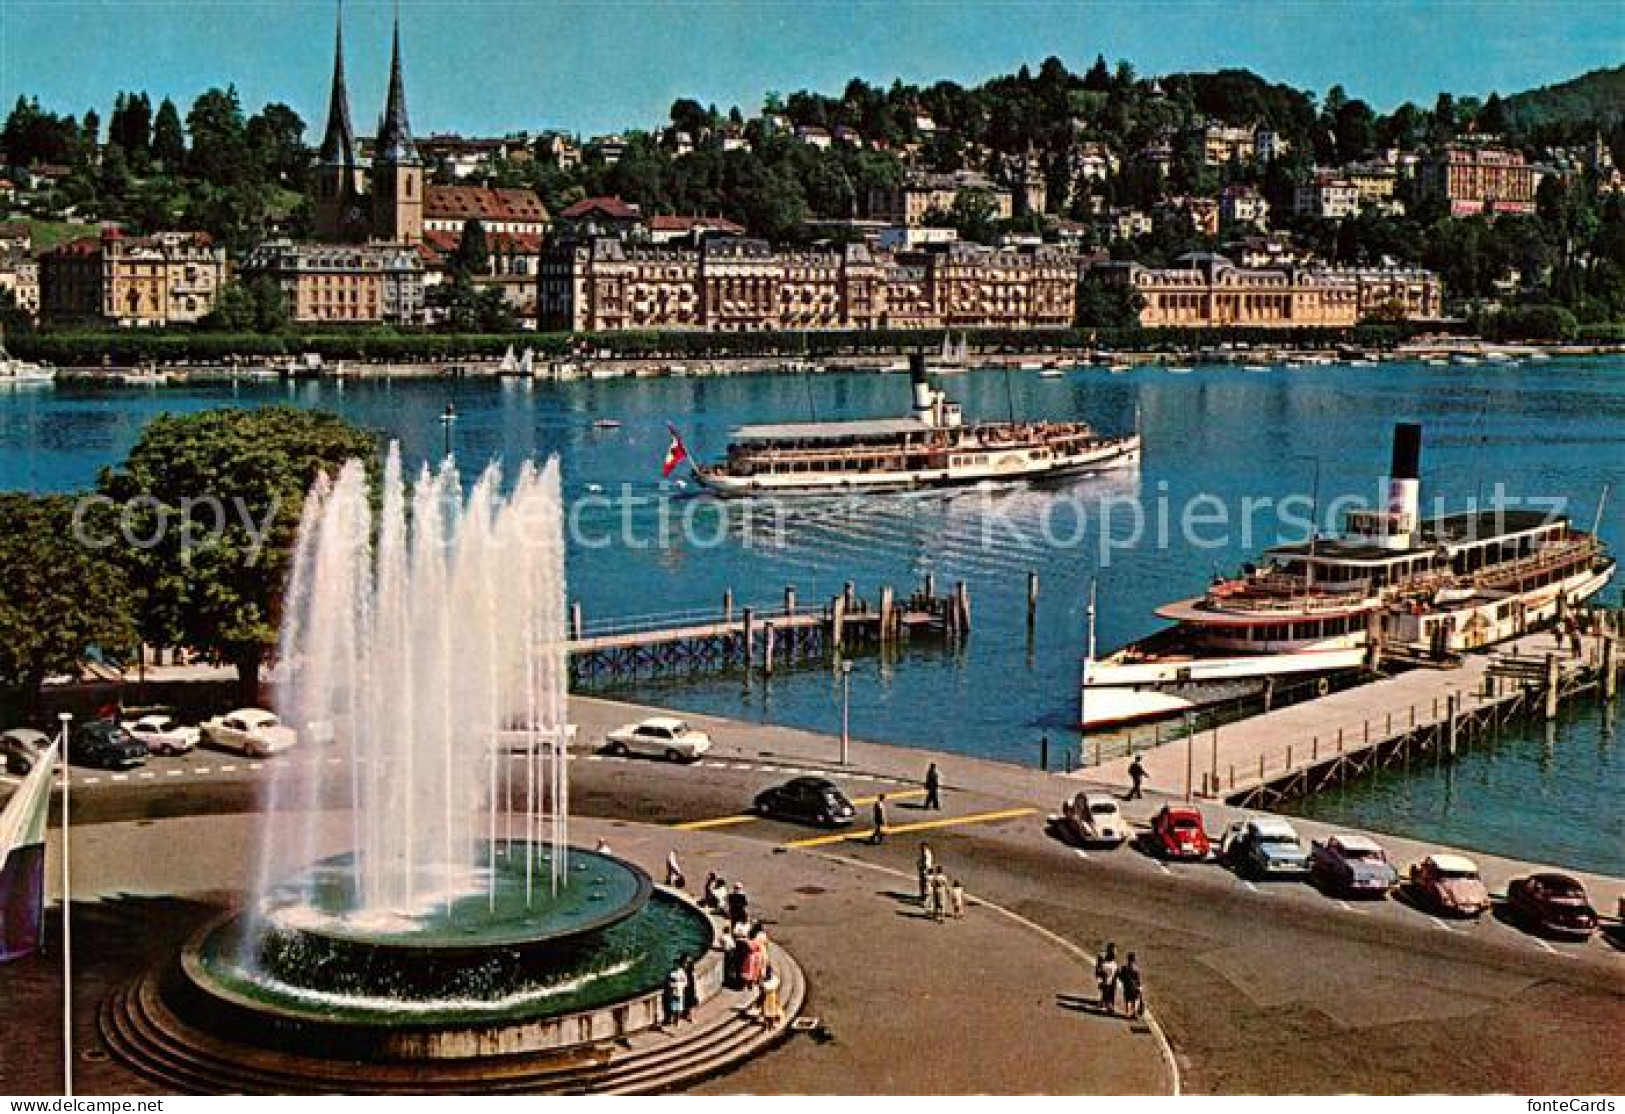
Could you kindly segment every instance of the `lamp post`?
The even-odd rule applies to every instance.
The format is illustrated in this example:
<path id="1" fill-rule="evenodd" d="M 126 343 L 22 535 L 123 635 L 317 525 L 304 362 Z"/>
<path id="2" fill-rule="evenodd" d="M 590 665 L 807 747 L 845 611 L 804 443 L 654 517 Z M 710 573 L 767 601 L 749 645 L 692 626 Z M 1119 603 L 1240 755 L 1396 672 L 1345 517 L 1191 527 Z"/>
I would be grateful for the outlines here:
<path id="1" fill-rule="evenodd" d="M 850 742 L 849 723 L 850 699 L 850 680 L 853 664 L 850 660 L 843 660 L 840 664 L 842 679 L 842 722 L 840 746 L 840 765 L 847 765 L 849 761 L 849 746 Z"/>
<path id="2" fill-rule="evenodd" d="M 443 444 L 443 455 L 449 458 L 452 454 L 452 444 L 453 428 L 458 416 L 453 402 L 448 401 L 440 419 L 444 431 Z"/>
<path id="3" fill-rule="evenodd" d="M 61 845 L 60 849 L 62 926 L 62 990 L 63 1084 L 65 1097 L 73 1096 L 73 1032 L 71 942 L 70 799 L 71 770 L 68 755 L 70 725 L 73 718 L 72 713 L 62 712 L 58 717 L 61 725 L 59 759 L 62 779 L 61 792 Z"/>

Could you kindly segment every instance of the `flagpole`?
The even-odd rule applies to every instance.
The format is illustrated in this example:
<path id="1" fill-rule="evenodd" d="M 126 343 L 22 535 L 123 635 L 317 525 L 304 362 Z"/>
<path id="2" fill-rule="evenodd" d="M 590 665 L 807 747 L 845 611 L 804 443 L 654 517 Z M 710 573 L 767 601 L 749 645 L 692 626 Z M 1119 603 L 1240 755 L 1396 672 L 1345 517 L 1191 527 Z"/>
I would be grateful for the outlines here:
<path id="1" fill-rule="evenodd" d="M 71 941 L 70 794 L 71 768 L 68 755 L 69 735 L 72 713 L 59 713 L 61 728 L 59 760 L 62 774 L 61 803 L 61 894 L 62 912 L 63 1070 L 64 1096 L 71 1098 L 73 1094 L 73 1026 Z"/>

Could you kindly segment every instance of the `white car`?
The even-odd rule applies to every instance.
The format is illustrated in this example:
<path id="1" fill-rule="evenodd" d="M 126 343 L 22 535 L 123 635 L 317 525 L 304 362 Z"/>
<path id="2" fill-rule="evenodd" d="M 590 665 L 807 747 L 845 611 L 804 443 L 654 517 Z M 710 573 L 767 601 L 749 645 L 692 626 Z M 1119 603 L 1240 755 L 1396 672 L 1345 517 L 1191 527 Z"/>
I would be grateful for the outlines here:
<path id="1" fill-rule="evenodd" d="M 696 730 L 682 720 L 672 717 L 654 717 L 638 723 L 625 725 L 608 734 L 604 750 L 613 755 L 640 754 L 653 757 L 662 757 L 672 761 L 694 761 L 710 749 L 712 742 L 706 733 Z"/>
<path id="2" fill-rule="evenodd" d="M 1108 794 L 1081 792 L 1063 804 L 1063 824 L 1073 837 L 1083 843 L 1119 845 L 1127 840 L 1129 829 L 1115 799 Z"/>
<path id="3" fill-rule="evenodd" d="M 198 727 L 181 725 L 172 715 L 154 713 L 121 723 L 122 728 L 133 737 L 146 745 L 150 753 L 157 755 L 175 755 L 185 753 L 193 749 L 199 741 L 201 732 Z"/>
<path id="4" fill-rule="evenodd" d="M 275 714 L 261 709 L 245 708 L 207 720 L 201 725 L 203 741 L 213 746 L 242 753 L 251 757 L 267 757 L 291 748 L 298 741 L 295 732 L 281 723 Z"/>

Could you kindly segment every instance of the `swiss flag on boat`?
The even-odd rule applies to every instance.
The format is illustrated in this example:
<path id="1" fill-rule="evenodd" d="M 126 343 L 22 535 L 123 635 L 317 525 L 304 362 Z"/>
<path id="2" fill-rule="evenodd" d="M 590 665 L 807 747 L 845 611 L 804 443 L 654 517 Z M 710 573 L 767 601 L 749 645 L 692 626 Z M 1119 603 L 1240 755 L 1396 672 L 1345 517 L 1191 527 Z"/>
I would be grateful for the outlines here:
<path id="1" fill-rule="evenodd" d="M 671 441 L 664 460 L 662 471 L 663 478 L 669 478 L 673 471 L 684 461 L 688 458 L 689 454 L 675 426 L 668 422 L 668 427 L 671 437 Z"/>

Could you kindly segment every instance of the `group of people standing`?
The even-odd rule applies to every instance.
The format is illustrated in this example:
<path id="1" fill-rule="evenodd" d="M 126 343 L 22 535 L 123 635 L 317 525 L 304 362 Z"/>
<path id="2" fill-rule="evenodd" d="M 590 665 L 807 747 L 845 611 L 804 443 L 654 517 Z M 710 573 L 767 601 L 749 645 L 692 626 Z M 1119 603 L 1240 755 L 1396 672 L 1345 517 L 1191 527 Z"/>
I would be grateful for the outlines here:
<path id="1" fill-rule="evenodd" d="M 928 844 L 921 842 L 917 859 L 917 869 L 920 901 L 928 916 L 940 923 L 950 916 L 957 919 L 963 917 L 965 906 L 965 891 L 959 879 L 950 879 L 941 865 L 936 862 L 934 854 Z"/>
<path id="2" fill-rule="evenodd" d="M 1095 971 L 1101 1010 L 1109 1015 L 1117 1016 L 1117 1002 L 1120 994 L 1123 1002 L 1123 1016 L 1132 1019 L 1142 1017 L 1144 1008 L 1144 986 L 1143 973 L 1133 952 L 1128 953 L 1124 962 L 1118 963 L 1116 943 L 1108 943 L 1104 951 L 1097 957 Z"/>

